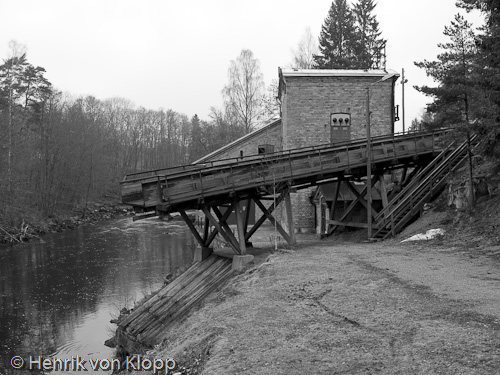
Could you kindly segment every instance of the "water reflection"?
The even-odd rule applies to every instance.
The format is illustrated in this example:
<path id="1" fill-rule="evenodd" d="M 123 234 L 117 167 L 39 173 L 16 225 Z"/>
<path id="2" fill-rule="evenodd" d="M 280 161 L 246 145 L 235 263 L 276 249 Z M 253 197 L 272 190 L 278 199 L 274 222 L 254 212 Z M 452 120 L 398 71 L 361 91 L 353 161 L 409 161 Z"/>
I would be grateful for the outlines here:
<path id="1" fill-rule="evenodd" d="M 21 245 L 0 253 L 0 374 L 21 373 L 11 371 L 10 358 L 15 355 L 26 356 L 54 356 L 60 358 L 67 358 L 78 355 L 85 358 L 112 358 L 113 351 L 102 344 L 116 327 L 108 321 L 117 316 L 120 308 L 125 306 L 129 308 L 144 295 L 158 289 L 168 273 L 180 273 L 190 265 L 193 257 L 194 242 L 187 228 L 180 222 L 163 222 L 155 219 L 133 222 L 128 218 L 99 225 L 85 226 L 75 230 L 43 237 L 43 242 Z"/>

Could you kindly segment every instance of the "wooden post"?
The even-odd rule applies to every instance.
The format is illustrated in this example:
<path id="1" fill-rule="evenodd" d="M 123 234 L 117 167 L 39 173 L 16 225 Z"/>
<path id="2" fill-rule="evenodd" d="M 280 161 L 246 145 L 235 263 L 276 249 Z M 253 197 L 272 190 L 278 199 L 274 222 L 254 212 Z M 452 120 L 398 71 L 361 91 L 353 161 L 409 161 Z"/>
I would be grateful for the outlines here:
<path id="1" fill-rule="evenodd" d="M 334 220 L 335 211 L 338 200 L 338 197 L 342 181 L 343 180 L 339 180 L 336 184 L 335 182 L 335 188 L 334 199 L 332 203 L 329 215 L 329 220 Z M 333 224 L 328 223 L 327 228 L 327 232 L 326 230 L 327 235 L 331 235 L 336 228 L 336 226 L 331 225 Z"/>
<path id="2" fill-rule="evenodd" d="M 240 250 L 240 255 L 246 255 L 246 243 L 245 239 L 246 225 L 245 226 L 246 221 L 244 217 L 244 214 L 242 210 L 242 206 L 236 196 L 234 199 L 234 210 L 236 217 L 238 235 L 238 239 Z"/>
<path id="3" fill-rule="evenodd" d="M 366 133 L 367 141 L 366 145 L 367 161 L 367 170 L 366 174 L 367 178 L 367 206 L 366 204 L 367 212 L 367 225 L 368 223 L 367 236 L 369 240 L 372 236 L 372 183 L 371 179 L 372 179 L 371 151 L 370 114 L 370 85 L 366 89 L 367 94 L 366 105 Z"/>
<path id="4" fill-rule="evenodd" d="M 288 228 L 290 239 L 292 244 L 296 244 L 295 228 L 294 227 L 292 208 L 290 193 L 288 190 L 285 195 L 285 206 L 287 214 L 287 218 Z"/>
<path id="5" fill-rule="evenodd" d="M 382 173 L 379 177 L 380 189 L 380 193 L 382 201 L 383 208 L 384 208 L 388 205 L 387 188 L 384 176 Z"/>

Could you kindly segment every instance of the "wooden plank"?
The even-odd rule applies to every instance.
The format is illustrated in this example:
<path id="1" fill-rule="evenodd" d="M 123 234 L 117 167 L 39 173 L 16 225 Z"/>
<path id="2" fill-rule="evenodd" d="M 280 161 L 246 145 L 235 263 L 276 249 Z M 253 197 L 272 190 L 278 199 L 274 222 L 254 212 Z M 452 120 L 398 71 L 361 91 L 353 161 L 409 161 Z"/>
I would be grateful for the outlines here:
<path id="1" fill-rule="evenodd" d="M 201 236 L 191 220 L 186 213 L 185 210 L 179 210 L 179 212 L 184 220 L 184 221 L 197 241 L 201 247 L 206 247 L 204 239 Z"/>
<path id="2" fill-rule="evenodd" d="M 180 172 L 167 177 L 169 187 L 168 192 L 162 192 L 169 197 L 170 203 L 175 204 L 221 194 L 225 194 L 277 182 L 286 182 L 292 175 L 294 179 L 315 179 L 317 175 L 323 175 L 326 168 L 329 173 L 340 172 L 347 168 L 362 167 L 365 162 L 364 154 L 365 142 L 360 141 L 351 147 L 334 148 L 323 148 L 319 151 L 311 148 L 298 152 L 291 152 L 273 155 L 272 158 L 249 159 L 243 163 L 237 162 L 213 164 L 206 170 L 187 168 Z M 438 135 L 429 135 L 417 138 L 402 138 L 393 140 L 389 137 L 381 138 L 379 143 L 373 142 L 374 159 L 377 163 L 391 160 L 395 157 L 387 145 L 387 140 L 391 140 L 392 148 L 397 151 L 398 157 L 403 158 L 429 151 L 437 141 Z M 121 185 L 123 200 L 137 204 L 139 198 L 138 183 L 142 183 L 142 195 L 145 209 L 162 203 L 162 197 L 157 191 L 157 185 L 158 175 L 156 178 L 148 177 L 142 181 L 123 181 Z"/>
<path id="3" fill-rule="evenodd" d="M 178 277 L 176 278 L 147 301 L 136 309 L 135 309 L 133 313 L 125 317 L 119 324 L 125 330 L 131 323 L 138 324 L 145 317 L 141 314 L 145 311 L 148 311 L 159 301 L 170 297 L 183 287 L 184 283 L 193 275 L 208 267 L 218 259 L 214 256 L 211 256 L 202 262 L 194 264 Z"/>
<path id="4" fill-rule="evenodd" d="M 285 194 L 285 207 L 287 214 L 287 222 L 288 226 L 289 242 L 288 240 L 289 245 L 293 245 L 296 244 L 295 227 L 294 228 L 293 214 L 291 202 L 290 192 L 288 190 Z"/>
<path id="5" fill-rule="evenodd" d="M 157 320 L 157 317 L 161 315 L 163 311 L 184 295 L 190 292 L 193 286 L 198 285 L 203 282 L 205 276 L 216 269 L 220 263 L 221 258 L 214 255 L 212 255 L 204 261 L 196 264 L 196 266 L 182 278 L 175 287 L 168 288 L 170 284 L 165 287 L 167 293 L 162 293 L 161 298 L 156 298 L 147 305 L 147 307 L 138 310 L 129 315 L 134 317 L 129 321 L 127 325 L 122 325 L 128 333 L 136 335 L 142 333 L 151 327 L 152 321 Z M 155 295 L 152 299 L 157 296 Z"/>
<path id="6" fill-rule="evenodd" d="M 166 313 L 161 325 L 158 325 L 156 329 L 151 329 L 145 332 L 143 341 L 147 346 L 152 346 L 160 342 L 169 335 L 168 328 L 177 321 L 185 317 L 191 308 L 197 305 L 209 294 L 218 287 L 232 275 L 231 267 L 230 266 L 225 269 L 217 273 L 216 276 L 207 283 L 210 287 L 201 288 L 194 291 L 188 301 L 187 297 L 179 304 Z"/>
<path id="7" fill-rule="evenodd" d="M 133 333 L 138 336 L 138 339 L 143 339 L 159 328 L 163 329 L 173 311 L 193 301 L 193 299 L 200 290 L 213 290 L 214 285 L 211 282 L 218 277 L 220 273 L 226 274 L 228 269 L 231 270 L 231 260 L 211 255 L 217 258 L 209 267 L 199 271 L 186 281 L 181 289 L 169 299 L 163 300 L 155 304 L 154 308 L 149 310 L 146 315 L 147 319 L 141 321 L 142 323 L 134 328 Z"/>
<path id="8" fill-rule="evenodd" d="M 176 307 L 187 296 L 195 290 L 208 284 L 206 276 L 216 272 L 216 266 L 221 263 L 216 262 L 213 265 L 202 272 L 199 272 L 186 281 L 181 290 L 180 290 L 174 295 L 167 299 L 159 301 L 153 305 L 153 308 L 143 313 L 145 319 L 141 320 L 140 324 L 135 324 L 130 331 L 132 334 L 144 336 L 147 335 L 147 332 L 155 329 L 158 325 L 162 325 L 169 310 Z"/>
<path id="9" fill-rule="evenodd" d="M 364 228 L 368 228 L 368 227 L 367 223 L 355 222 L 349 222 L 333 220 L 327 219 L 326 221 L 328 225 L 343 226 L 351 227 Z"/>
<path id="10" fill-rule="evenodd" d="M 387 188 L 384 176 L 382 173 L 380 176 L 379 174 L 380 193 L 382 200 L 383 209 L 384 208 L 388 206 Z"/>

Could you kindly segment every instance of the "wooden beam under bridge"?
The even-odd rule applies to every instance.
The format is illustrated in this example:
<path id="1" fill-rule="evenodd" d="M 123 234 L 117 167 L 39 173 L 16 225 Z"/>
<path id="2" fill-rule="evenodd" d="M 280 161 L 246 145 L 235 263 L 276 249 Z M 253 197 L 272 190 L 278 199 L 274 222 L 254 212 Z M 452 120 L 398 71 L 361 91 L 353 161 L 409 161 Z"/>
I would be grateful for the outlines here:
<path id="1" fill-rule="evenodd" d="M 296 244 L 293 221 L 293 215 L 291 207 L 290 192 L 290 188 L 285 188 L 272 200 L 274 200 L 268 208 L 261 202 L 262 198 L 255 194 L 248 197 L 242 197 L 234 196 L 230 204 L 217 202 L 212 202 L 209 204 L 201 203 L 201 210 L 204 215 L 204 225 L 201 234 L 184 209 L 179 211 L 182 217 L 198 243 L 203 249 L 209 249 L 218 234 L 221 235 L 229 247 L 238 255 L 245 255 L 247 251 L 247 246 L 252 236 L 257 230 L 267 219 L 274 225 L 282 237 L 291 245 Z M 253 226 L 248 231 L 249 213 L 249 209 L 243 211 L 242 201 L 247 201 L 247 208 L 253 200 L 263 213 Z M 275 210 L 282 202 L 285 206 L 287 227 L 288 231 L 283 227 L 278 219 L 272 215 Z M 228 223 L 231 213 L 234 213 L 236 220 L 236 235 L 233 231 Z M 225 212 L 221 212 L 221 208 L 225 208 Z"/>

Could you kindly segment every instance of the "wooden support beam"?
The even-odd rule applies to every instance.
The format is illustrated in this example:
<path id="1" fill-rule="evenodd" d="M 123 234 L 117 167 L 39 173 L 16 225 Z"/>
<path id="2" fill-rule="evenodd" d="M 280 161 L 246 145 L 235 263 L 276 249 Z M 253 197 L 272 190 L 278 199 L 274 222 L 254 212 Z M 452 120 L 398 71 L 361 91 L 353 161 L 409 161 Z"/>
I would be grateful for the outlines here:
<path id="1" fill-rule="evenodd" d="M 359 203 L 363 204 L 366 209 L 367 207 L 367 202 L 363 198 L 367 192 L 367 188 L 366 184 L 360 194 L 357 190 L 351 183 L 350 181 L 344 180 L 344 181 L 347 186 L 356 197 L 356 199 L 352 201 L 341 217 L 338 221 L 342 223 L 345 219 L 354 208 Z M 330 227 L 328 231 L 328 235 L 331 235 L 339 225 L 344 225 L 342 224 L 338 224 Z M 372 186 L 376 182 L 377 176 L 374 176 L 372 180 Z M 372 216 L 375 217 L 377 213 L 372 207 Z"/>
<path id="2" fill-rule="evenodd" d="M 245 230 L 246 225 L 245 224 L 246 222 L 242 208 L 242 206 L 236 196 L 234 199 L 234 210 L 236 217 L 238 236 L 239 246 L 241 255 L 246 255 L 246 243 L 245 236 L 246 228 Z"/>
<path id="3" fill-rule="evenodd" d="M 406 164 L 403 169 L 401 178 L 400 185 L 402 185 L 405 180 L 407 175 L 408 167 Z"/>
<path id="4" fill-rule="evenodd" d="M 289 241 L 288 241 L 290 245 L 296 244 L 295 228 L 294 225 L 292 207 L 291 203 L 291 199 L 289 190 L 287 190 L 285 194 L 285 207 L 287 214 L 287 221 L 290 239 Z"/>
<path id="5" fill-rule="evenodd" d="M 388 204 L 387 189 L 387 187 L 384 176 L 382 173 L 380 176 L 379 174 L 380 193 L 382 200 L 382 205 L 384 209 Z"/>
<path id="6" fill-rule="evenodd" d="M 218 231 L 233 249 L 237 254 L 240 254 L 240 251 L 238 243 L 232 233 L 229 229 L 227 225 L 224 221 L 220 222 L 211 214 L 209 208 L 203 205 L 202 209 L 205 215 L 211 223 Z M 215 207 L 212 208 L 220 220 L 222 217 L 222 215 L 217 207 L 213 206 Z"/>
<path id="7" fill-rule="evenodd" d="M 211 243 L 212 243 L 216 236 L 219 232 L 217 228 L 215 226 L 213 230 L 210 234 L 205 241 L 206 247 L 209 247 Z M 233 207 L 234 206 L 230 206 L 230 207 L 226 209 L 226 211 L 222 217 L 221 220 L 225 221 L 230 215 L 232 211 Z M 209 220 L 206 216 L 206 221 L 209 222 Z"/>
<path id="8" fill-rule="evenodd" d="M 340 185 L 342 182 L 342 180 L 334 184 L 334 200 L 333 200 L 331 208 L 329 217 L 333 220 L 334 218 L 334 213 L 338 200 L 338 198 L 340 190 Z"/>
<path id="9" fill-rule="evenodd" d="M 240 249 L 238 241 L 234 235 L 234 234 L 228 224 L 225 217 L 226 215 L 223 215 L 217 206 L 213 206 L 212 209 L 219 221 L 219 223 L 223 231 L 227 237 L 230 241 L 230 244 L 234 245 L 238 250 L 237 252 L 238 254 L 240 253 Z M 231 212 L 234 208 L 234 202 L 225 213 L 229 218 L 229 216 Z"/>
<path id="10" fill-rule="evenodd" d="M 254 225 L 247 233 L 245 237 L 247 241 L 248 241 L 255 232 L 263 223 L 267 218 L 267 217 L 264 213 L 257 221 Z M 284 193 L 283 192 L 276 198 L 276 202 L 273 202 L 267 210 L 268 210 L 269 214 L 271 214 L 278 205 L 283 201 L 284 197 Z M 258 198 L 254 197 L 253 196 L 253 200 L 258 204 L 257 202 Z M 262 204 L 260 200 L 258 201 Z"/>
<path id="11" fill-rule="evenodd" d="M 338 182 L 334 184 L 334 199 L 331 206 L 329 214 L 329 219 L 332 220 L 334 219 L 335 211 L 335 207 L 336 209 L 340 188 L 341 184 L 343 180 L 339 180 Z M 326 228 L 326 234 L 328 235 L 332 234 L 335 229 L 330 225 L 332 224 L 328 224 Z"/>
<path id="12" fill-rule="evenodd" d="M 368 224 L 366 223 L 350 222 L 346 222 L 334 220 L 327 220 L 327 223 L 330 225 L 343 226 L 351 227 L 364 228 L 364 229 L 368 228 Z"/>
<path id="13" fill-rule="evenodd" d="M 356 197 L 356 200 L 352 202 L 355 203 L 361 203 L 366 208 L 368 208 L 368 203 L 362 198 L 366 195 L 367 191 L 367 187 L 365 186 L 360 194 L 355 187 L 348 181 L 346 181 L 347 186 Z M 373 176 L 371 183 L 372 183 L 372 187 L 375 184 L 378 177 L 377 176 Z M 375 217 L 377 213 L 372 206 L 372 216 Z"/>
<path id="14" fill-rule="evenodd" d="M 179 210 L 179 212 L 193 235 L 200 245 L 202 247 L 207 247 L 204 240 L 201 236 L 189 217 L 186 213 L 185 210 Z"/>
<path id="15" fill-rule="evenodd" d="M 249 198 L 246 200 L 246 204 L 245 221 L 245 234 L 246 234 L 249 222 L 250 217 L 250 213 L 251 209 L 250 210 L 252 200 L 253 199 Z"/>
<path id="16" fill-rule="evenodd" d="M 204 241 L 207 241 L 209 236 L 209 226 L 210 224 L 208 218 L 205 217 L 204 220 L 204 233 L 203 237 Z"/>
<path id="17" fill-rule="evenodd" d="M 278 231 L 282 236 L 289 244 L 293 244 L 295 243 L 292 237 L 289 236 L 289 235 L 280 224 L 271 214 L 260 201 L 258 198 L 254 198 L 254 200 L 259 207 L 263 212 L 265 217 L 275 226 Z"/>
<path id="18" fill-rule="evenodd" d="M 421 167 L 420 165 L 417 165 L 412 172 L 408 175 L 406 177 L 401 183 L 401 187 L 404 188 L 413 178 L 416 174 L 420 171 Z"/>

